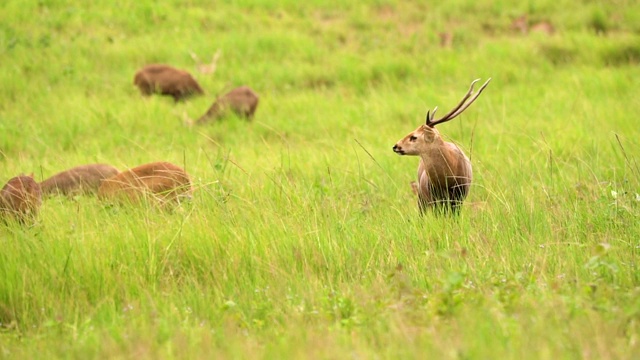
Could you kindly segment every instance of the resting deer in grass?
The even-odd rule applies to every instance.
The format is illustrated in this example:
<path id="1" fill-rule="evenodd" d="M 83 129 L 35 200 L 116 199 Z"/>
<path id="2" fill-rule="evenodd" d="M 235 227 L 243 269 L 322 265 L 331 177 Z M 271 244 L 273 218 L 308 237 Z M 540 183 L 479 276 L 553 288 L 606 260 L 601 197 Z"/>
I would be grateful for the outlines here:
<path id="1" fill-rule="evenodd" d="M 191 180 L 185 170 L 176 165 L 166 162 L 153 162 L 136 167 L 120 173 L 110 178 L 103 180 L 98 191 L 99 198 L 105 200 L 114 200 L 121 203 L 133 203 L 138 202 L 145 197 L 162 203 L 173 202 L 179 202 L 181 198 L 190 197 L 193 190 Z"/>
<path id="2" fill-rule="evenodd" d="M 97 193 L 99 187 L 104 179 L 112 177 L 119 173 L 118 169 L 110 165 L 104 164 L 89 164 L 75 167 L 54 175 L 40 183 L 43 195 L 52 195 L 57 194 L 68 195 Z"/>
<path id="3" fill-rule="evenodd" d="M 444 141 L 435 126 L 453 119 L 462 113 L 474 102 L 491 80 L 490 78 L 484 83 L 477 93 L 473 95 L 473 88 L 478 79 L 471 83 L 469 90 L 457 106 L 440 119 L 434 120 L 437 107 L 431 113 L 427 111 L 426 123 L 422 125 L 399 141 L 393 147 L 393 151 L 401 155 L 412 155 L 421 157 L 418 169 L 418 182 L 413 186 L 414 192 L 417 192 L 419 209 L 422 214 L 429 208 L 433 208 L 442 212 L 450 212 L 457 213 L 460 206 L 468 194 L 472 179 L 472 167 L 469 159 L 456 144 Z"/>

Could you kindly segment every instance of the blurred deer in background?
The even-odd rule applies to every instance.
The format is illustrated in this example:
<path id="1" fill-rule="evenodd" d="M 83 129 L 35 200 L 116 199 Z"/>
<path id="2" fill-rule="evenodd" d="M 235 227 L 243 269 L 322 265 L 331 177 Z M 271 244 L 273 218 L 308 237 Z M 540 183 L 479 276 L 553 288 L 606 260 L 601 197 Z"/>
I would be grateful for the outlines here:
<path id="1" fill-rule="evenodd" d="M 546 21 L 542 21 L 531 24 L 529 20 L 527 15 L 523 15 L 513 20 L 511 27 L 512 30 L 517 31 L 525 35 L 529 33 L 540 33 L 548 35 L 553 35 L 555 32 L 555 28 L 550 22 Z"/>
<path id="2" fill-rule="evenodd" d="M 199 72 L 203 74 L 208 75 L 215 73 L 217 66 L 218 61 L 221 55 L 220 50 L 217 50 L 215 54 L 212 56 L 211 63 L 207 64 L 202 63 L 198 56 L 194 52 L 190 52 L 191 57 L 196 63 L 196 67 Z"/>
<path id="3" fill-rule="evenodd" d="M 422 125 L 396 143 L 393 147 L 393 151 L 401 155 L 412 155 L 421 157 L 418 169 L 418 183 L 412 186 L 417 195 L 420 212 L 424 213 L 427 209 L 432 208 L 444 213 L 448 212 L 457 213 L 469 191 L 472 180 L 472 167 L 469 159 L 456 144 L 444 141 L 435 126 L 453 119 L 466 110 L 479 96 L 491 80 L 490 78 L 481 86 L 477 93 L 473 94 L 473 88 L 478 79 L 471 83 L 469 90 L 460 103 L 442 118 L 434 120 L 437 107 L 431 113 L 427 111 L 426 123 Z"/>
<path id="4" fill-rule="evenodd" d="M 254 90 L 247 86 L 240 86 L 217 98 L 215 102 L 210 107 L 205 114 L 200 117 L 196 122 L 196 124 L 202 124 L 222 118 L 230 111 L 235 112 L 237 116 L 252 120 L 255 112 L 259 103 L 259 96 Z"/>
<path id="5" fill-rule="evenodd" d="M 195 79 L 189 72 L 175 68 L 171 66 L 162 64 L 150 64 L 137 71 L 134 77 L 134 85 L 138 87 L 141 93 L 145 96 L 156 94 L 165 95 L 173 97 L 176 102 L 183 100 L 191 96 L 204 94 L 203 90 Z"/>

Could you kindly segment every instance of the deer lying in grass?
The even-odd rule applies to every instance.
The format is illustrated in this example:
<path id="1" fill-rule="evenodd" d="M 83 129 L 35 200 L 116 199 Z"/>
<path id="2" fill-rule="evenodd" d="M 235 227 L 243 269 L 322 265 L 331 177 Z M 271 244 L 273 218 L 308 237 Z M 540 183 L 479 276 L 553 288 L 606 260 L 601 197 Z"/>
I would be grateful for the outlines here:
<path id="1" fill-rule="evenodd" d="M 4 187 L 0 191 L 0 217 L 4 220 L 11 218 L 23 224 L 35 221 L 41 205 L 41 189 L 39 185 L 33 178 L 33 174 L 28 176 L 24 175 L 20 175 L 10 179 Z"/>
<path id="2" fill-rule="evenodd" d="M 60 194 L 65 195 L 84 194 L 97 193 L 99 187 L 104 179 L 112 177 L 119 173 L 118 169 L 110 165 L 104 164 L 89 164 L 75 167 L 52 176 L 39 184 L 44 195 Z"/>
<path id="3" fill-rule="evenodd" d="M 146 96 L 156 93 L 163 95 L 172 96 L 176 102 L 184 99 L 190 96 L 198 94 L 204 94 L 204 92 L 192 75 L 186 71 L 177 69 L 168 65 L 158 64 L 152 64 L 144 67 L 135 73 L 134 83 L 139 89 L 142 94 Z"/>
<path id="4" fill-rule="evenodd" d="M 189 197 L 193 190 L 190 179 L 186 172 L 178 166 L 167 162 L 153 162 L 136 167 L 107 179 L 103 180 L 98 192 L 99 199 L 108 200 L 114 200 L 121 203 L 126 202 L 132 203 L 140 201 L 144 196 L 155 199 L 163 203 L 174 201 L 179 202 L 180 198 Z"/>
<path id="5" fill-rule="evenodd" d="M 401 155 L 412 155 L 421 157 L 418 169 L 418 183 L 412 186 L 418 197 L 418 203 L 421 214 L 430 207 L 443 212 L 450 212 L 457 213 L 460 206 L 468 194 L 472 179 L 472 169 L 470 161 L 457 145 L 444 141 L 435 126 L 453 119 L 466 110 L 476 99 L 480 95 L 491 79 L 485 82 L 475 95 L 473 95 L 473 87 L 479 79 L 472 82 L 469 90 L 460 103 L 442 118 L 434 121 L 434 117 L 437 107 L 431 113 L 427 112 L 426 123 L 422 125 L 399 141 L 393 147 L 393 151 Z"/>
<path id="6" fill-rule="evenodd" d="M 205 114 L 196 121 L 196 124 L 203 124 L 212 120 L 216 120 L 224 116 L 229 109 L 234 112 L 239 116 L 251 120 L 253 117 L 259 102 L 259 95 L 248 86 L 240 86 L 230 91 L 215 101 Z"/>

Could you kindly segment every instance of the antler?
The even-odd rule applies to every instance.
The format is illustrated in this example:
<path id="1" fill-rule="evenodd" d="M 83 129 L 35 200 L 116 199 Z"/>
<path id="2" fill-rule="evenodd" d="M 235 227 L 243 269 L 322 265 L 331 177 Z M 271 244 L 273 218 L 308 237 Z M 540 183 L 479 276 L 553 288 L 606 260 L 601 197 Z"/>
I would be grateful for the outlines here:
<path id="1" fill-rule="evenodd" d="M 428 111 L 426 118 L 426 125 L 430 127 L 434 127 L 435 125 L 449 121 L 456 117 L 466 110 L 476 99 L 482 92 L 491 80 L 490 77 L 479 89 L 477 93 L 473 96 L 473 90 L 475 83 L 481 79 L 477 79 L 472 82 L 469 89 L 467 93 L 456 107 L 454 107 L 451 111 L 441 118 L 437 120 L 433 120 L 437 107 L 433 110 L 432 114 Z M 467 101 L 471 96 L 471 98 L 467 103 Z"/>

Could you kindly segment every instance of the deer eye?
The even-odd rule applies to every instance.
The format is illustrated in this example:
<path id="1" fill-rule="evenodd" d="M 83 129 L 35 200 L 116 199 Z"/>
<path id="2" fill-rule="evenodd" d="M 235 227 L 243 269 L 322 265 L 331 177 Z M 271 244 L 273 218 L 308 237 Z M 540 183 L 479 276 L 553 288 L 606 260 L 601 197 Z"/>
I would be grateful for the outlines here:
<path id="1" fill-rule="evenodd" d="M 413 141 L 417 140 L 417 137 L 412 135 L 412 136 L 409 137 L 409 140 L 413 142 Z"/>

